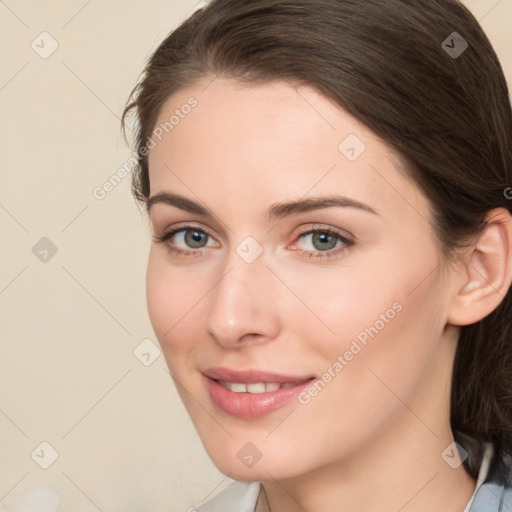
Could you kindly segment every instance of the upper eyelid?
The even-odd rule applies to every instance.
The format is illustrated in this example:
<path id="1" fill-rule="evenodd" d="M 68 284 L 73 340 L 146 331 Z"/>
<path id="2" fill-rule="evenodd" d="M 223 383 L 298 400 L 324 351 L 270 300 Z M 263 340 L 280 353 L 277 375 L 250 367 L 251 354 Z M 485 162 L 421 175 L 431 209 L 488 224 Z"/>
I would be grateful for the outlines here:
<path id="1" fill-rule="evenodd" d="M 318 231 L 325 231 L 334 233 L 342 237 L 353 239 L 355 238 L 351 233 L 346 230 L 339 228 L 335 228 L 324 224 L 314 223 L 309 223 L 307 227 L 300 231 L 299 235 L 307 234 L 308 233 Z"/>
<path id="2" fill-rule="evenodd" d="M 210 229 L 205 227 L 201 225 L 196 225 L 192 223 L 186 223 L 186 224 L 174 226 L 169 227 L 162 230 L 162 237 L 169 233 L 173 232 L 175 234 L 179 232 L 184 231 L 195 229 L 199 231 L 202 231 L 215 238 Z"/>

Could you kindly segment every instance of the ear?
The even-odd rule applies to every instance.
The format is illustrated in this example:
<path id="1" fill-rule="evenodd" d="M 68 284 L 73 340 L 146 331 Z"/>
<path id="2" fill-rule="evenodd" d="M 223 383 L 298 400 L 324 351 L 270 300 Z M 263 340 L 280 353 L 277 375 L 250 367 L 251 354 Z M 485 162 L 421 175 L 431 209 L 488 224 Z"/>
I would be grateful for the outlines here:
<path id="1" fill-rule="evenodd" d="M 450 306 L 447 322 L 453 325 L 461 326 L 476 323 L 491 313 L 503 300 L 512 282 L 512 215 L 504 208 L 498 208 L 489 212 L 486 217 L 486 226 L 476 241 L 472 244 L 463 260 L 461 278 L 457 283 L 456 293 Z"/>

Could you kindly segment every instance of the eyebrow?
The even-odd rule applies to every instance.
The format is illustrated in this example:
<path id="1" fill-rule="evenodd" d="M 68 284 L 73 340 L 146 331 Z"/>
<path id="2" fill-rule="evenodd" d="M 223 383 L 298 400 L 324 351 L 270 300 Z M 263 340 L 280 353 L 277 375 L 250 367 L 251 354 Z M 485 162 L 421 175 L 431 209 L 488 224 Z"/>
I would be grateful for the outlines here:
<path id="1" fill-rule="evenodd" d="M 379 215 L 377 211 L 366 204 L 348 197 L 337 195 L 329 195 L 327 196 L 312 197 L 281 203 L 273 204 L 266 213 L 266 220 L 272 221 L 296 214 L 306 213 L 311 211 L 333 207 L 337 207 L 354 208 L 377 215 Z M 148 214 L 154 204 L 163 204 L 176 207 L 187 212 L 203 216 L 212 220 L 215 216 L 212 212 L 200 204 L 180 195 L 169 193 L 160 193 L 151 197 L 147 200 L 146 207 Z"/>

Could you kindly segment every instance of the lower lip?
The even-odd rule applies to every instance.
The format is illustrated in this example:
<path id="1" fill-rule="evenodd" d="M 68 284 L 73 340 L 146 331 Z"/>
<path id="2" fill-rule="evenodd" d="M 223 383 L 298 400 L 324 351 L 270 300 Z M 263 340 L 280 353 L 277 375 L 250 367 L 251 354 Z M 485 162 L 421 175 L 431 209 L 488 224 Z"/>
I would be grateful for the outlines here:
<path id="1" fill-rule="evenodd" d="M 257 418 L 269 414 L 293 401 L 300 393 L 312 383 L 314 379 L 311 379 L 301 384 L 286 388 L 281 388 L 275 391 L 256 394 L 248 393 L 250 392 L 240 393 L 232 392 L 214 380 L 203 375 L 211 398 L 215 405 L 224 412 L 233 416 L 245 418 Z"/>

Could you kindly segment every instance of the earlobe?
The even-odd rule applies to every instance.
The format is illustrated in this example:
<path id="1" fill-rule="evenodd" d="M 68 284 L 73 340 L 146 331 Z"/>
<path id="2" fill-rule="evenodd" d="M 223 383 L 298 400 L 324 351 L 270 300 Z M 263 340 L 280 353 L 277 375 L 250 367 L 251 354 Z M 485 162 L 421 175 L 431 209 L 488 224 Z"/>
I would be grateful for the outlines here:
<path id="1" fill-rule="evenodd" d="M 486 226 L 468 251 L 468 255 L 464 260 L 464 266 L 462 275 L 464 279 L 451 304 L 449 314 L 447 319 L 448 323 L 461 326 L 476 323 L 491 313 L 501 302 L 505 296 L 512 282 L 512 217 L 509 211 L 503 208 L 497 208 L 488 213 L 486 217 Z"/>

